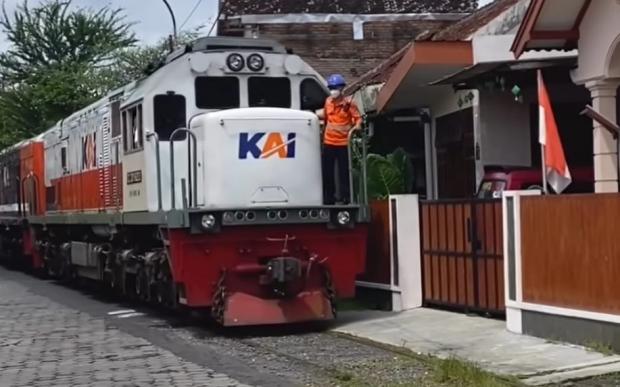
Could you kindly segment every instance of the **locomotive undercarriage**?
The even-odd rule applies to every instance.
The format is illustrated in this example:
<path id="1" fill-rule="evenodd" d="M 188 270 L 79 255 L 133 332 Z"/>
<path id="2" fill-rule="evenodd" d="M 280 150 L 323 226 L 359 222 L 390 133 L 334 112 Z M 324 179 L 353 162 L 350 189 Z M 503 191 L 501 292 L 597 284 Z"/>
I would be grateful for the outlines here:
<path id="1" fill-rule="evenodd" d="M 174 277 L 175 269 L 172 258 L 168 230 L 152 226 L 95 229 L 88 226 L 35 226 L 36 241 L 35 246 L 43 262 L 44 274 L 64 282 L 92 281 L 119 296 L 132 300 L 175 309 L 185 305 L 194 309 L 209 309 L 213 319 L 224 326 L 281 323 L 316 320 L 330 320 L 336 317 L 336 292 L 330 271 L 319 258 L 308 253 L 300 254 L 300 246 L 289 249 L 286 241 L 269 241 L 269 257 L 263 257 L 259 260 L 248 259 L 232 264 L 228 261 L 217 268 L 210 265 L 209 272 L 215 271 L 217 275 L 213 281 L 201 280 L 197 277 L 180 279 Z M 208 299 L 189 305 L 185 287 L 199 285 L 202 293 L 209 292 Z M 177 257 L 189 255 L 177 253 Z"/>
<path id="2" fill-rule="evenodd" d="M 21 230 L 21 225 L 9 225 L 0 224 L 1 231 L 0 232 L 0 261 L 11 266 L 17 266 L 23 261 L 20 259 L 23 240 Z"/>
<path id="3" fill-rule="evenodd" d="M 36 248 L 44 263 L 43 271 L 46 276 L 65 282 L 73 282 L 87 280 L 94 281 L 118 295 L 131 299 L 172 308 L 178 307 L 177 289 L 172 278 L 169 257 L 158 229 L 153 227 L 140 227 L 120 229 L 103 236 L 95 234 L 90 227 L 78 226 L 48 226 L 36 229 L 37 239 Z"/>

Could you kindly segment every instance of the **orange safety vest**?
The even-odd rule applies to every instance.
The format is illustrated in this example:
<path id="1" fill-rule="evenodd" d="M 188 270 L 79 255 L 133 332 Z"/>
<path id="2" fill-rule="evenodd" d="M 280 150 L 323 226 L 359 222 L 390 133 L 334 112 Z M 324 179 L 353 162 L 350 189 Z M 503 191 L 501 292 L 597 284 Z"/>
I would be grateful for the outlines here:
<path id="1" fill-rule="evenodd" d="M 343 98 L 336 100 L 329 96 L 326 101 L 324 110 L 325 114 L 325 121 L 326 125 L 324 137 L 324 144 L 334 146 L 348 146 L 348 136 L 350 131 L 355 127 L 361 125 L 362 119 L 357 106 L 353 100 L 349 98 Z"/>

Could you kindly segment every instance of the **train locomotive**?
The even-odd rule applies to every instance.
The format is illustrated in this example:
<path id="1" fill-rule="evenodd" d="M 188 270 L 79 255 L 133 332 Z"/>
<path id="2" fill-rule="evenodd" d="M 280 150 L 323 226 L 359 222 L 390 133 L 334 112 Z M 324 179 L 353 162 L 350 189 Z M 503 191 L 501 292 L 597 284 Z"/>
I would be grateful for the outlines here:
<path id="1" fill-rule="evenodd" d="M 354 296 L 356 276 L 364 270 L 368 219 L 367 202 L 362 192 L 348 205 L 324 205 L 321 164 L 321 126 L 314 111 L 323 105 L 327 92 L 321 78 L 307 63 L 272 40 L 203 37 L 169 54 L 165 61 L 147 77 L 108 93 L 105 97 L 64 119 L 40 135 L 0 152 L 0 254 L 60 280 L 91 279 L 127 297 L 177 308 L 208 309 L 217 322 L 227 327 L 329 320 L 336 317 L 335 300 Z"/>

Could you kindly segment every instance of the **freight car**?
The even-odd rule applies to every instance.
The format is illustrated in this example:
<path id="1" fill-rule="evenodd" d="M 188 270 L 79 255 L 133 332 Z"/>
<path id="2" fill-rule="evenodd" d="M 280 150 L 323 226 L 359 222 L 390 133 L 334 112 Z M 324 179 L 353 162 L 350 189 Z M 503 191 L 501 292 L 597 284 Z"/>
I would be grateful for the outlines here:
<path id="1" fill-rule="evenodd" d="M 320 77 L 309 65 L 273 40 L 228 38 L 201 38 L 170 54 L 162 64 L 147 77 L 111 92 L 104 98 L 62 120 L 39 136 L 11 147 L 0 154 L 0 168 L 3 177 L 0 195 L 1 250 L 6 258 L 20 257 L 29 266 L 63 280 L 82 278 L 97 281 L 123 295 L 172 307 L 208 308 L 216 320 L 224 326 L 275 324 L 334 319 L 336 298 L 354 296 L 356 275 L 363 271 L 366 251 L 367 205 L 363 188 L 351 205 L 324 205 L 322 195 L 320 124 L 314 111 L 322 106 L 327 92 Z"/>

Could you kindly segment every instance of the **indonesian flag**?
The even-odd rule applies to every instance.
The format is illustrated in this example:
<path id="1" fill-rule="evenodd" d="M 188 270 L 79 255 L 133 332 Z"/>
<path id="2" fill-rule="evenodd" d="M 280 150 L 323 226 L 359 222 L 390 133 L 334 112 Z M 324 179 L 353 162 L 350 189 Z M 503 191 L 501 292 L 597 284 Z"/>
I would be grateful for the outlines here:
<path id="1" fill-rule="evenodd" d="M 538 70 L 538 90 L 539 112 L 539 142 L 543 146 L 544 158 L 544 171 L 546 174 L 548 183 L 556 193 L 560 194 L 571 184 L 572 180 L 571 175 L 565 157 L 557 125 L 552 108 L 550 98 L 544 82 L 541 70 Z"/>

